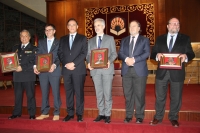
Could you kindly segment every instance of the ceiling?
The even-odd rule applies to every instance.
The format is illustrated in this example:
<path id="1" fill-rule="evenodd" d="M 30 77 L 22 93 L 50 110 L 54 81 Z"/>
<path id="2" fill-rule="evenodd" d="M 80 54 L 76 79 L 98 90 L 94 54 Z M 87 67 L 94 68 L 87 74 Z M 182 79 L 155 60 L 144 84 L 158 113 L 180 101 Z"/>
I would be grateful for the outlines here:
<path id="1" fill-rule="evenodd" d="M 26 14 L 35 18 L 44 22 L 46 22 L 46 1 L 44 0 L 0 0 L 0 2 L 8 6 L 13 8 Z"/>

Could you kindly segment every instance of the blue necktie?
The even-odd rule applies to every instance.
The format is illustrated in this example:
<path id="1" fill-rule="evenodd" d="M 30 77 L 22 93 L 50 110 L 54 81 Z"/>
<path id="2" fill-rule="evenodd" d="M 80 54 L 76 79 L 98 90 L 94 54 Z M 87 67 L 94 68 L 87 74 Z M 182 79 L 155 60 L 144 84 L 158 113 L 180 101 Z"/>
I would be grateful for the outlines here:
<path id="1" fill-rule="evenodd" d="M 132 55 L 133 48 L 134 42 L 134 36 L 133 36 L 130 44 L 129 45 L 129 56 L 131 59 Z"/>
<path id="2" fill-rule="evenodd" d="M 48 52 L 50 52 L 51 46 L 51 40 L 48 40 L 47 47 L 48 45 Z"/>
<path id="3" fill-rule="evenodd" d="M 70 42 L 70 49 L 71 49 L 73 42 L 73 36 L 75 35 L 71 35 Z"/>
<path id="4" fill-rule="evenodd" d="M 101 41 L 102 43 L 101 36 L 99 36 L 98 43 L 98 48 L 102 47 L 101 46 Z"/>
<path id="5" fill-rule="evenodd" d="M 171 52 L 171 51 L 173 47 L 172 48 L 173 42 L 173 37 L 172 35 L 170 40 L 169 47 L 169 52 Z"/>

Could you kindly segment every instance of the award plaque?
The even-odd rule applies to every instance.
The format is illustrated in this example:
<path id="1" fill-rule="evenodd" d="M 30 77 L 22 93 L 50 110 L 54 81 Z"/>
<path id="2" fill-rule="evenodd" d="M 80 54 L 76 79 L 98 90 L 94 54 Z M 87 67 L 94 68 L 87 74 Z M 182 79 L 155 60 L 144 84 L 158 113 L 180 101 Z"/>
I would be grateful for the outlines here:
<path id="1" fill-rule="evenodd" d="M 41 72 L 48 72 L 50 70 L 52 63 L 52 58 L 53 60 L 52 55 L 53 57 L 52 53 L 48 53 L 50 54 L 38 54 L 36 58 L 36 66 L 38 71 Z"/>
<path id="2" fill-rule="evenodd" d="M 180 57 L 180 53 L 175 54 L 167 53 L 162 53 L 163 55 L 163 57 L 161 57 L 160 62 L 160 68 L 165 69 L 182 69 L 181 57 L 180 59 L 179 55 Z"/>
<path id="3" fill-rule="evenodd" d="M 108 66 L 107 62 L 108 64 L 108 48 L 103 48 L 101 49 L 95 49 L 91 51 L 91 55 L 90 64 L 92 68 L 107 68 Z"/>
<path id="4" fill-rule="evenodd" d="M 18 57 L 17 53 L 13 52 L 11 53 L 0 53 L 1 67 L 2 73 L 4 73 L 14 71 L 16 70 L 19 64 Z"/>

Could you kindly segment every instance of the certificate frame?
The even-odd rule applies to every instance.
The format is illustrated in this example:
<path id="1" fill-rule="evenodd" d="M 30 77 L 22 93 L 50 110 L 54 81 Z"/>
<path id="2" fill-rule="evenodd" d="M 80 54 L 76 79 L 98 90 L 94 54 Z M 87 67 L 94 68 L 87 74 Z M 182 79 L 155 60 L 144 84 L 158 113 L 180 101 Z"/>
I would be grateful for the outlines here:
<path id="1" fill-rule="evenodd" d="M 3 73 L 15 71 L 19 65 L 19 62 L 17 53 L 13 52 L 8 52 L 10 53 L 0 53 L 1 70 L 2 72 Z"/>
<path id="2" fill-rule="evenodd" d="M 48 53 L 50 54 L 37 54 L 36 59 L 36 67 L 39 72 L 47 72 L 50 70 L 53 60 L 52 56 L 53 57 L 52 53 Z"/>
<path id="3" fill-rule="evenodd" d="M 108 66 L 108 48 L 102 48 L 100 49 L 95 49 L 91 50 L 91 53 L 90 64 L 92 68 L 107 68 Z"/>
<path id="4" fill-rule="evenodd" d="M 174 54 L 170 53 L 162 53 L 163 56 L 161 57 L 160 62 L 160 68 L 165 69 L 182 69 L 182 67 L 181 58 L 179 56 L 182 54 L 178 53 L 172 53 Z"/>

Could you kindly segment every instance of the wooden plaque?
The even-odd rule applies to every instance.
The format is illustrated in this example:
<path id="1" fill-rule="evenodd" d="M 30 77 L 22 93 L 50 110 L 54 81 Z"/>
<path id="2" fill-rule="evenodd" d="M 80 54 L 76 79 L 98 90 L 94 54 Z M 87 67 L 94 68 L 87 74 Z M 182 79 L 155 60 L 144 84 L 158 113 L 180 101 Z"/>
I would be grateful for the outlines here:
<path id="1" fill-rule="evenodd" d="M 41 72 L 48 72 L 50 70 L 52 63 L 53 58 L 51 57 L 53 56 L 52 53 L 48 53 L 50 54 L 38 54 L 36 58 L 36 66 L 38 71 Z"/>
<path id="2" fill-rule="evenodd" d="M 179 55 L 180 57 L 180 53 L 175 54 L 173 53 L 174 54 L 166 53 L 162 53 L 163 55 L 163 57 L 161 57 L 160 62 L 160 68 L 165 69 L 182 69 L 181 57 L 180 59 Z"/>
<path id="3" fill-rule="evenodd" d="M 92 68 L 107 68 L 108 66 L 107 62 L 108 64 L 108 48 L 103 48 L 101 49 L 95 49 L 91 51 L 91 55 L 90 64 Z"/>
<path id="4" fill-rule="evenodd" d="M 17 53 L 13 52 L 11 53 L 0 53 L 1 67 L 2 73 L 4 73 L 14 71 L 16 70 L 19 64 L 18 57 Z"/>

